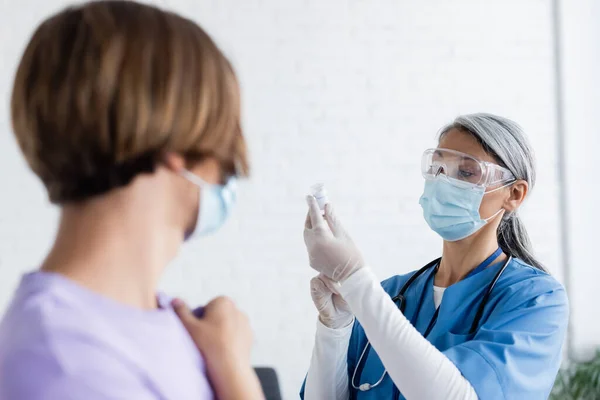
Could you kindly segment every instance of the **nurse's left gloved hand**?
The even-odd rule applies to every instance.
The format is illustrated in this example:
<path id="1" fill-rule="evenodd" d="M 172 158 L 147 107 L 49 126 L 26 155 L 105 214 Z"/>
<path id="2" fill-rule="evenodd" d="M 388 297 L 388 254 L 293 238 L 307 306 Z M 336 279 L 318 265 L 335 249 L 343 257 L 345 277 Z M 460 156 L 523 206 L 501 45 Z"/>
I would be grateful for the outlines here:
<path id="1" fill-rule="evenodd" d="M 308 251 L 310 266 L 314 269 L 336 282 L 342 282 L 355 272 L 366 266 L 359 250 L 344 229 L 335 215 L 331 204 L 326 204 L 324 218 L 316 200 L 313 196 L 306 196 L 309 210 L 304 229 L 304 239 Z"/>
<path id="2" fill-rule="evenodd" d="M 322 324 L 332 329 L 338 329 L 346 327 L 353 321 L 354 317 L 347 302 L 341 297 L 333 287 L 336 283 L 321 274 L 311 279 L 310 285 L 311 291 L 311 297 L 319 313 L 319 318 Z"/>

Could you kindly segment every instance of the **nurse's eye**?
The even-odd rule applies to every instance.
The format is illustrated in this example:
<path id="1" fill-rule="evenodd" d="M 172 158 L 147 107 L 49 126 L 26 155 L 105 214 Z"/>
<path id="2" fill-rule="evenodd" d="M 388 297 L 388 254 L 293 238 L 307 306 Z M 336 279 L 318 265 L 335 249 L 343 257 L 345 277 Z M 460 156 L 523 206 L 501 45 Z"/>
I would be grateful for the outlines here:
<path id="1" fill-rule="evenodd" d="M 466 168 L 460 168 L 458 171 L 458 179 L 460 179 L 464 181 L 473 182 L 477 180 L 478 179 L 476 171 Z"/>
<path id="2" fill-rule="evenodd" d="M 463 169 L 459 169 L 458 175 L 459 173 L 459 178 L 466 179 L 473 178 L 475 175 L 475 173 L 471 171 Z"/>

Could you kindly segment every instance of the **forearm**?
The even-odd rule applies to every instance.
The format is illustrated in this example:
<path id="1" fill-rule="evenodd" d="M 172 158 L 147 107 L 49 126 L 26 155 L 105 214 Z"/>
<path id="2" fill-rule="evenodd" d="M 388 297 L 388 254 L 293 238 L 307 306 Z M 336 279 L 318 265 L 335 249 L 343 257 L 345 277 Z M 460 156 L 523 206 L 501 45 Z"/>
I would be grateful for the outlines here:
<path id="1" fill-rule="evenodd" d="M 305 400 L 317 400 L 321 399 L 342 400 L 347 400 L 349 393 L 348 387 L 347 358 L 348 346 L 352 331 L 353 321 L 348 326 L 338 329 L 332 329 L 327 327 L 318 321 L 314 347 L 310 365 L 306 380 L 304 396 Z"/>
<path id="2" fill-rule="evenodd" d="M 371 344 L 379 356 L 394 383 L 408 400 L 425 398 L 434 400 L 438 399 L 465 400 L 477 399 L 474 389 L 450 360 L 423 337 L 409 322 L 384 290 L 369 268 L 365 268 L 356 272 L 340 286 L 340 292 L 361 324 Z"/>
<path id="3" fill-rule="evenodd" d="M 220 400 L 261 400 L 265 398 L 260 382 L 254 370 L 251 366 L 240 366 L 233 363 L 224 363 L 220 369 L 220 372 L 209 373 L 209 377 L 213 386 L 216 396 Z"/>

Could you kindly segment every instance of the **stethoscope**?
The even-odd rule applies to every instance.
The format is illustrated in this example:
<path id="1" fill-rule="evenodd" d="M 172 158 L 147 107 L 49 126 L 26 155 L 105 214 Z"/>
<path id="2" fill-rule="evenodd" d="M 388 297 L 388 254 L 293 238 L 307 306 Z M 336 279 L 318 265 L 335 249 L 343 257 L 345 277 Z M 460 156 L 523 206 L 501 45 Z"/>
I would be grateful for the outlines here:
<path id="1" fill-rule="evenodd" d="M 434 267 L 433 275 L 439 268 L 441 257 L 432 261 L 413 274 L 402 287 L 397 295 L 391 299 L 398 305 L 401 312 L 404 313 L 406 306 L 406 301 L 405 293 L 418 278 L 431 268 Z M 500 277 L 512 259 L 513 258 L 509 256 L 501 268 L 496 274 L 482 300 L 469 331 L 469 335 L 475 333 L 477 330 L 489 298 L 492 291 Z M 368 340 L 354 369 L 351 384 L 354 390 L 367 391 L 376 387 L 382 383 L 387 373 L 385 369 L 378 381 L 372 384 L 366 383 L 355 385 L 355 379 L 358 372 L 359 380 L 364 366 L 363 359 L 368 353 L 371 347 Z M 502 250 L 499 247 L 495 252 L 476 268 L 467 275 L 465 279 L 476 274 L 486 268 L 502 254 Z M 433 328 L 437 320 L 440 306 L 435 312 L 423 336 L 426 338 Z M 423 289 L 419 302 L 414 319 L 416 322 L 423 300 L 425 291 Z"/>

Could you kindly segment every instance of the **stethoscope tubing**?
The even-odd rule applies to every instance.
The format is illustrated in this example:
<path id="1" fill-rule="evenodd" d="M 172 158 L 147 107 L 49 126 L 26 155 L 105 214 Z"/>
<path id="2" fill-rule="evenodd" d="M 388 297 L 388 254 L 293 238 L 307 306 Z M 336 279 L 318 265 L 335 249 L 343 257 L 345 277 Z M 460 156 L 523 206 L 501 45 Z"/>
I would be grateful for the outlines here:
<path id="1" fill-rule="evenodd" d="M 480 321 L 492 291 L 503 273 L 512 260 L 512 256 L 509 256 L 501 268 L 494 277 L 485 294 L 479 307 L 469 331 L 470 335 L 476 333 Z M 371 346 L 369 341 L 367 341 L 352 375 L 351 384 L 354 390 L 367 391 L 380 385 L 387 374 L 386 369 L 379 380 L 373 384 L 366 383 L 355 385 L 355 380 L 357 373 L 360 380 L 365 363 L 362 363 L 363 359 L 368 352 Z M 427 264 L 410 277 L 407 282 L 403 285 L 399 292 L 392 300 L 395 303 L 399 302 L 398 306 L 402 313 L 406 307 L 406 299 L 404 295 L 410 286 L 423 274 L 432 267 L 439 265 L 441 257 Z M 423 336 L 426 338 L 437 321 L 439 307 L 434 314 Z M 423 292 L 420 297 L 419 308 L 422 303 Z"/>

